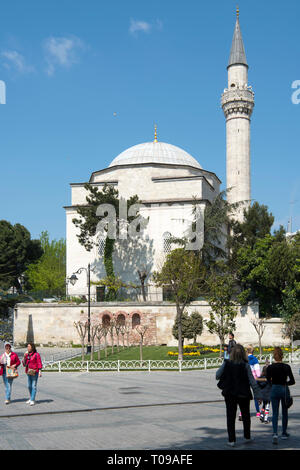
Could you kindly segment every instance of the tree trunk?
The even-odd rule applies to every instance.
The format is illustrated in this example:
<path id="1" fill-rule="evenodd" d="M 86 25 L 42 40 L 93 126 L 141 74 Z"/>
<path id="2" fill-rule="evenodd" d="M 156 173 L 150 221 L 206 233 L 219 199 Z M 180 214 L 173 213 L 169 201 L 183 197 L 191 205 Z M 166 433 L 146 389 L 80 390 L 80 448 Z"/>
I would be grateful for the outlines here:
<path id="1" fill-rule="evenodd" d="M 143 342 L 141 338 L 140 343 L 140 361 L 144 360 L 143 359 Z"/>
<path id="2" fill-rule="evenodd" d="M 184 339 L 182 336 L 182 311 L 178 305 L 177 306 L 177 313 L 178 331 L 178 360 L 183 360 L 183 343 Z"/>
<path id="3" fill-rule="evenodd" d="M 261 341 L 262 337 L 263 336 L 259 335 L 259 353 L 261 356 L 262 352 L 262 346 Z"/>
<path id="4" fill-rule="evenodd" d="M 100 360 L 101 356 L 101 340 L 99 337 L 98 342 L 98 348 L 99 346 L 98 353 L 98 360 Z"/>
<path id="5" fill-rule="evenodd" d="M 112 342 L 111 346 L 112 350 L 111 348 L 112 355 L 114 352 L 114 337 L 112 332 L 111 334 L 111 344 Z"/>
<path id="6" fill-rule="evenodd" d="M 82 361 L 84 361 L 85 349 L 84 340 L 83 338 L 82 345 Z"/>

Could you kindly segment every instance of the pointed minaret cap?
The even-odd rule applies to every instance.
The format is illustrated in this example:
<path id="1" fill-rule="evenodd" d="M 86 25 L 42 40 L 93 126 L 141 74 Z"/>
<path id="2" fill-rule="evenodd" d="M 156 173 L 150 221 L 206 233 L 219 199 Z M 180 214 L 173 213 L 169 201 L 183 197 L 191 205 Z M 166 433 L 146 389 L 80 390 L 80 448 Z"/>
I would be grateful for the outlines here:
<path id="1" fill-rule="evenodd" d="M 228 63 L 228 67 L 234 65 L 240 64 L 245 65 L 248 67 L 243 41 L 240 28 L 239 19 L 239 9 L 237 6 L 237 16 L 235 28 L 233 38 L 229 61 Z"/>

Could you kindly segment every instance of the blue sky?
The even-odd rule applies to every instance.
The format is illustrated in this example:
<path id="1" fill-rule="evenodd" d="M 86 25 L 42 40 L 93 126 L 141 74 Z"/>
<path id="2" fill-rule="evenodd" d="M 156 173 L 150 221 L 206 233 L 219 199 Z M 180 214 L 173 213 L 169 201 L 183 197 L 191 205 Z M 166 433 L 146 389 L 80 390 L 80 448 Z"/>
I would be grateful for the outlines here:
<path id="1" fill-rule="evenodd" d="M 0 181 L 0 218 L 25 225 L 35 239 L 44 230 L 48 230 L 51 238 L 65 237 L 65 215 L 63 206 L 70 204 L 70 183 L 88 181 L 91 172 L 104 168 L 121 152 L 132 145 L 153 140 L 153 126 L 157 123 L 159 140 L 179 146 L 195 157 L 205 169 L 215 172 L 225 185 L 225 121 L 220 105 L 220 96 L 227 84 L 227 65 L 235 22 L 236 2 L 232 0 L 208 2 L 197 0 L 111 0 L 107 2 L 100 0 L 15 0 L 1 3 L 0 56 L 0 79 L 6 83 L 6 105 L 0 105 L 0 151 L 1 158 Z M 253 113 L 251 133 L 252 181 L 252 198 L 267 205 L 275 217 L 275 227 L 282 223 L 285 227 L 292 214 L 293 230 L 300 229 L 300 160 L 299 156 L 300 106 L 292 103 L 292 83 L 300 78 L 299 28 L 300 4 L 299 0 L 279 1 L 239 0 L 240 20 L 249 68 L 249 82 L 255 93 L 255 108 Z"/>

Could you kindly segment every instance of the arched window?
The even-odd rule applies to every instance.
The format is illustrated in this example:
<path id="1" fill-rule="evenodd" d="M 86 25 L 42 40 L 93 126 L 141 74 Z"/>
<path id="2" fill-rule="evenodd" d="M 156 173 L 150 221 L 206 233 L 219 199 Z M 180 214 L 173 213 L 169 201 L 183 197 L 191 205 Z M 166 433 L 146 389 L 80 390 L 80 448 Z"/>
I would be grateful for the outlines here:
<path id="1" fill-rule="evenodd" d="M 117 324 L 121 326 L 124 326 L 125 324 L 125 315 L 123 314 L 119 314 L 117 317 Z"/>
<path id="2" fill-rule="evenodd" d="M 110 316 L 108 314 L 104 314 L 106 315 L 103 315 L 102 320 L 102 325 L 107 327 L 108 326 L 110 325 Z"/>
<path id="3" fill-rule="evenodd" d="M 133 313 L 132 320 L 132 328 L 134 328 L 139 325 L 140 325 L 140 315 L 136 313 L 134 315 Z"/>
<path id="4" fill-rule="evenodd" d="M 171 249 L 172 242 L 171 241 L 172 236 L 170 232 L 165 232 L 163 235 L 163 249 L 164 253 L 170 253 Z"/>
<path id="5" fill-rule="evenodd" d="M 106 239 L 107 238 L 103 235 L 99 235 L 97 241 L 97 250 L 99 258 L 103 258 L 104 254 Z"/>

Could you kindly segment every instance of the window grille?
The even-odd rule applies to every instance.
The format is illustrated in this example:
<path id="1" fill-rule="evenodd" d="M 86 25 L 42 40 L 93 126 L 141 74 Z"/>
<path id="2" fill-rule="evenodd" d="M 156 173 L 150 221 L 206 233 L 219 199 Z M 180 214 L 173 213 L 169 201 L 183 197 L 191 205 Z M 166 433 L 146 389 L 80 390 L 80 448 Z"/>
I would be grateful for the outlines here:
<path id="1" fill-rule="evenodd" d="M 170 253 L 172 248 L 171 245 L 172 245 L 171 238 L 172 237 L 171 233 L 167 232 L 166 231 L 163 235 L 163 249 L 164 253 Z"/>
<path id="2" fill-rule="evenodd" d="M 104 255 L 104 253 L 105 247 L 106 237 L 102 236 L 99 236 L 98 239 L 98 255 L 101 259 Z"/>

